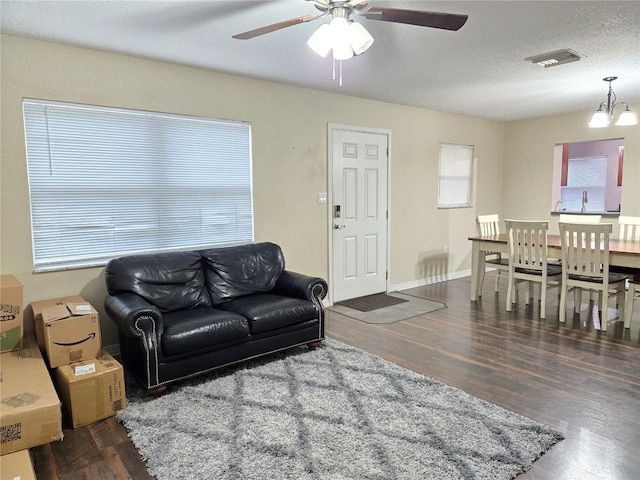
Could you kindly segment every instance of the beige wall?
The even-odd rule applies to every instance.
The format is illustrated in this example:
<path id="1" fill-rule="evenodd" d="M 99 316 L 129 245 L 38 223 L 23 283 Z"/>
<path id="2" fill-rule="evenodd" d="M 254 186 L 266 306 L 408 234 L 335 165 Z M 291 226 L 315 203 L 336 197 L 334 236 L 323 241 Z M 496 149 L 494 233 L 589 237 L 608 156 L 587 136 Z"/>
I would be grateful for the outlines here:
<path id="1" fill-rule="evenodd" d="M 23 97 L 37 98 L 251 121 L 253 134 L 255 226 L 255 241 L 271 240 L 282 246 L 289 269 L 328 278 L 328 255 L 327 206 L 317 203 L 317 192 L 327 192 L 327 124 L 338 123 L 391 130 L 390 285 L 418 284 L 422 279 L 470 268 L 468 236 L 474 232 L 475 209 L 443 210 L 436 209 L 439 142 L 474 144 L 480 185 L 490 183 L 492 188 L 477 191 L 477 205 L 484 211 L 496 211 L 500 206 L 501 171 L 504 127 L 502 123 L 319 92 L 142 59 L 9 36 L 2 36 L 1 135 L 1 216 L 0 271 L 13 274 L 25 285 L 24 303 L 80 292 L 102 312 L 103 344 L 117 344 L 116 330 L 104 314 L 102 305 L 105 294 L 103 268 L 33 274 L 28 190 L 21 103 Z M 30 311 L 26 309 L 27 329 L 32 329 Z M 449 255 L 443 255 L 443 246 L 448 245 Z"/>
<path id="2" fill-rule="evenodd" d="M 328 278 L 328 255 L 327 206 L 317 203 L 317 193 L 327 191 L 327 123 L 339 123 L 391 130 L 390 215 L 390 286 L 411 286 L 429 278 L 466 273 L 470 267 L 470 244 L 466 238 L 475 232 L 475 214 L 499 212 L 503 216 L 538 216 L 548 218 L 554 143 L 590 139 L 586 128 L 570 129 L 566 125 L 587 123 L 583 114 L 509 124 L 314 91 L 142 59 L 9 36 L 1 36 L 1 117 L 0 272 L 13 274 L 25 284 L 25 303 L 80 292 L 102 312 L 103 343 L 108 346 L 117 342 L 116 330 L 101 309 L 105 294 L 103 268 L 33 274 L 27 176 L 21 106 L 22 97 L 38 98 L 241 120 L 252 123 L 254 166 L 255 239 L 278 242 L 283 248 L 289 269 Z M 477 175 L 473 209 L 440 210 L 436 208 L 439 141 L 474 145 Z M 625 188 L 622 207 L 631 206 L 629 214 L 640 214 L 638 187 L 638 133 L 627 145 L 624 186 L 633 181 L 634 191 Z M 33 328 L 27 309 L 27 329 Z M 524 191 L 536 193 L 524 199 Z M 442 253 L 446 244 L 450 253 Z"/>
<path id="3" fill-rule="evenodd" d="M 593 112 L 584 112 L 506 123 L 502 195 L 504 202 L 501 209 L 503 218 L 531 218 L 548 219 L 552 221 L 550 228 L 553 232 L 557 232 L 557 216 L 550 216 L 552 192 L 552 183 L 554 156 L 554 146 L 561 143 L 624 137 L 625 152 L 623 172 L 621 211 L 624 215 L 640 216 L 640 130 L 638 126 L 591 129 L 586 126 Z M 604 219 L 616 224 L 616 217 Z M 631 105 L 632 111 L 638 112 L 638 107 Z"/>

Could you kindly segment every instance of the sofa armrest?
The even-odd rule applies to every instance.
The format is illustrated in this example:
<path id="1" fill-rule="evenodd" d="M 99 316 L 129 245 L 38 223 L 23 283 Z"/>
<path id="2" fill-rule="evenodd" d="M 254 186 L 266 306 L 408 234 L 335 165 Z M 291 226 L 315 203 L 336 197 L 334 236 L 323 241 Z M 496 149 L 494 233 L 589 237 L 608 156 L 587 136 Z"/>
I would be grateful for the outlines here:
<path id="1" fill-rule="evenodd" d="M 280 295 L 306 299 L 311 301 L 322 306 L 322 299 L 326 296 L 328 289 L 327 282 L 323 279 L 285 270 L 281 274 L 276 282 L 272 292 Z"/>
<path id="2" fill-rule="evenodd" d="M 148 390 L 160 386 L 160 375 L 159 360 L 162 356 L 160 339 L 163 332 L 163 316 L 160 310 L 135 293 L 124 293 L 119 295 L 107 295 L 104 306 L 107 314 L 117 325 L 120 336 L 120 345 L 122 358 Z"/>
<path id="3" fill-rule="evenodd" d="M 138 338 L 149 343 L 149 347 L 156 349 L 150 343 L 156 343 L 162 335 L 163 329 L 162 314 L 159 309 L 149 303 L 143 298 L 133 293 L 126 293 L 117 296 L 107 295 L 105 302 L 105 309 L 107 314 L 116 324 L 121 334 L 131 338 Z"/>

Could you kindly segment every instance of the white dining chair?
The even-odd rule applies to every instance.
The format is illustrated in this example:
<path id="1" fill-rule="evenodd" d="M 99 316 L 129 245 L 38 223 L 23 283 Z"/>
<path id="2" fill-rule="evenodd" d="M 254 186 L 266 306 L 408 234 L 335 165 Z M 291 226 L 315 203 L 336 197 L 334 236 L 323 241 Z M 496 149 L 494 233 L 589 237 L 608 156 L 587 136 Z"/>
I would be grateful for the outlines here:
<path id="1" fill-rule="evenodd" d="M 636 216 L 626 216 L 620 215 L 618 218 L 619 231 L 618 236 L 618 240 L 633 241 L 640 241 L 640 217 Z"/>
<path id="2" fill-rule="evenodd" d="M 506 310 L 510 312 L 515 301 L 516 281 L 528 281 L 530 286 L 538 282 L 540 291 L 540 319 L 545 318 L 547 288 L 559 286 L 563 270 L 557 265 L 549 265 L 547 258 L 547 234 L 549 227 L 549 221 L 505 220 L 509 256 L 509 281 L 506 304 Z"/>
<path id="3" fill-rule="evenodd" d="M 589 215 L 581 214 L 559 214 L 559 222 L 566 223 L 600 223 L 602 220 L 602 215 L 595 215 L 587 214 Z M 576 295 L 579 296 L 581 291 L 579 288 L 576 292 Z M 559 264 L 562 262 L 556 261 L 555 264 Z M 594 298 L 591 296 L 590 300 Z"/>
<path id="4" fill-rule="evenodd" d="M 628 290 L 626 294 L 625 300 L 624 311 L 624 328 L 630 328 L 635 300 L 640 293 L 640 273 L 629 279 L 628 284 Z"/>
<path id="5" fill-rule="evenodd" d="M 612 224 L 606 223 L 559 223 L 560 233 L 562 266 L 561 296 L 560 300 L 559 321 L 564 324 L 566 320 L 566 302 L 569 289 L 574 289 L 574 312 L 579 313 L 582 289 L 598 292 L 598 309 L 600 313 L 600 330 L 607 331 L 609 290 L 614 290 L 619 311 L 620 319 L 624 319 L 624 298 L 627 275 L 609 271 L 609 243 L 612 230 Z"/>
<path id="6" fill-rule="evenodd" d="M 570 214 L 559 214 L 559 223 L 600 223 L 602 219 L 602 215 L 598 215 Z M 559 265 L 562 262 L 558 261 L 554 261 L 554 263 Z"/>
<path id="7" fill-rule="evenodd" d="M 630 328 L 633 311 L 634 303 L 640 293 L 640 269 L 636 269 L 625 267 L 620 268 L 612 267 L 609 269 L 613 272 L 627 273 L 631 275 L 628 281 L 628 288 L 625 299 L 624 314 L 624 328 Z M 619 229 L 618 239 L 624 241 L 640 241 L 640 217 L 632 216 L 626 216 L 620 215 L 618 219 Z"/>
<path id="8" fill-rule="evenodd" d="M 509 271 L 508 258 L 504 257 L 500 252 L 485 252 L 485 263 L 493 270 L 480 272 L 481 275 L 479 283 L 481 293 L 485 275 L 487 274 L 495 276 L 495 283 L 494 290 L 497 294 L 499 290 L 499 279 L 507 276 Z M 498 235 L 500 232 L 500 222 L 498 214 L 489 214 L 485 215 L 478 215 L 476 219 L 478 234 L 481 236 L 487 236 Z"/>

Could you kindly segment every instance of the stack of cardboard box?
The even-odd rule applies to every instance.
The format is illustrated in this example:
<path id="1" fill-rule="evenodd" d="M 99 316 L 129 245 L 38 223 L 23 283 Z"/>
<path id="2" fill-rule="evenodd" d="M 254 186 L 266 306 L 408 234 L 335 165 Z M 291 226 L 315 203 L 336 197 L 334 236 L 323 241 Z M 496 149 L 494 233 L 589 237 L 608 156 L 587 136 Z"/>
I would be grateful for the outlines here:
<path id="1" fill-rule="evenodd" d="M 38 344 L 44 352 L 50 368 L 54 369 L 54 375 L 58 392 L 74 428 L 86 425 L 111 416 L 125 407 L 125 391 L 123 367 L 110 355 L 101 349 L 99 314 L 82 296 L 73 296 L 32 302 Z"/>
<path id="2" fill-rule="evenodd" d="M 33 466 L 32 460 L 28 450 L 27 449 L 1 456 L 2 458 L 1 476 L 2 480 L 8 479 L 19 480 L 36 480 L 36 475 Z"/>
<path id="3" fill-rule="evenodd" d="M 22 345 L 23 327 L 23 285 L 12 275 L 0 275 L 0 353 L 12 351 L 20 349 Z"/>
<path id="4" fill-rule="evenodd" d="M 0 275 L 0 370 L 1 396 L 0 400 L 1 450 L 4 476 L 5 465 L 12 465 L 26 477 L 33 469 L 27 448 L 62 439 L 61 399 L 74 429 L 111 416 L 126 406 L 123 368 L 112 356 L 102 351 L 98 312 L 80 295 L 40 301 L 32 303 L 36 337 L 23 332 L 23 287 L 13 275 Z M 58 392 L 53 385 L 53 374 Z"/>
<path id="5" fill-rule="evenodd" d="M 0 325 L 0 341 L 2 352 L 0 356 L 0 424 L 1 436 L 0 449 L 3 478 L 11 472 L 11 477 L 34 478 L 32 462 L 27 449 L 31 447 L 62 439 L 62 420 L 60 403 L 41 353 L 32 335 L 23 335 L 23 286 L 13 275 L 0 275 L 0 302 L 2 313 Z"/>

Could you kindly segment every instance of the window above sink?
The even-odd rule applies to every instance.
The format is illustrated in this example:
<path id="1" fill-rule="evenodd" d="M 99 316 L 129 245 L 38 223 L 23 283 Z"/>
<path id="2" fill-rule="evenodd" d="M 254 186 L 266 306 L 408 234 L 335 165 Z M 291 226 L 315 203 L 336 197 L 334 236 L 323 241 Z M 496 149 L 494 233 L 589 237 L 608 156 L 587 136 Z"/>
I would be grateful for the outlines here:
<path id="1" fill-rule="evenodd" d="M 552 194 L 552 212 L 569 213 L 620 213 L 622 186 L 622 173 L 624 150 L 624 139 L 610 139 L 605 140 L 559 144 L 555 146 L 553 183 Z"/>

